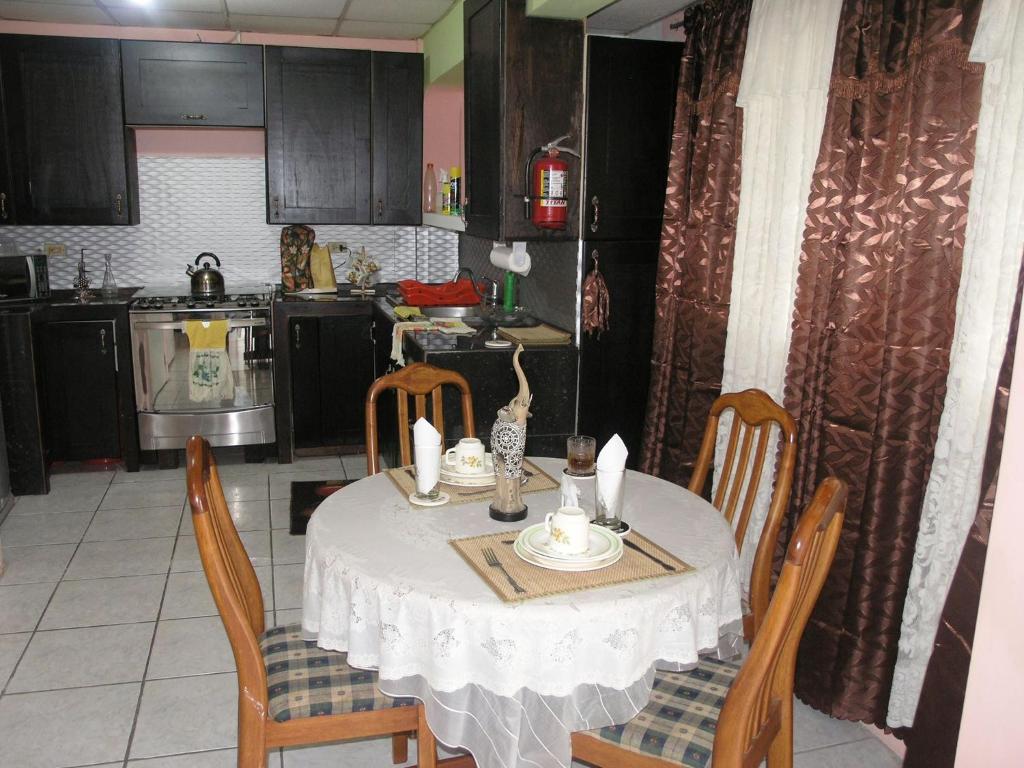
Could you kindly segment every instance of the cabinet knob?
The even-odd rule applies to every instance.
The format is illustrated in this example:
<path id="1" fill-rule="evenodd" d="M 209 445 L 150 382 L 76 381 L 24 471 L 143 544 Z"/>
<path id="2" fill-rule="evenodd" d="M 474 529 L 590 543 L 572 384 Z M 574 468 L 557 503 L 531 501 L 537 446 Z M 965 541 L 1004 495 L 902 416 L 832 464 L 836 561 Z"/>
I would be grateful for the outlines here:
<path id="1" fill-rule="evenodd" d="M 600 212 L 600 204 L 599 199 L 596 195 L 591 198 L 592 216 L 590 226 L 590 231 L 594 233 L 598 232 Z"/>
<path id="2" fill-rule="evenodd" d="M 8 218 L 8 214 L 6 202 L 7 200 L 7 196 L 5 192 L 0 192 L 0 219 L 7 220 Z"/>
<path id="3" fill-rule="evenodd" d="M 275 220 L 280 219 L 280 200 L 279 196 L 274 195 L 271 199 L 272 207 L 272 216 Z"/>
<path id="4" fill-rule="evenodd" d="M 123 198 L 122 194 L 118 193 L 115 197 L 115 209 L 118 216 L 122 215 L 123 211 Z"/>
<path id="5" fill-rule="evenodd" d="M 191 120 L 206 120 L 207 118 L 206 114 L 192 113 L 183 113 L 181 115 L 182 119 Z"/>
<path id="6" fill-rule="evenodd" d="M 293 326 L 294 345 L 296 349 L 301 349 L 301 327 L 297 324 Z"/>
<path id="7" fill-rule="evenodd" d="M 106 334 L 107 332 L 105 328 L 101 328 L 99 332 L 100 338 L 100 350 L 102 355 L 107 355 L 106 338 Z"/>
<path id="8" fill-rule="evenodd" d="M 384 208 L 382 200 L 378 199 L 376 209 L 378 219 L 382 219 L 384 214 Z"/>

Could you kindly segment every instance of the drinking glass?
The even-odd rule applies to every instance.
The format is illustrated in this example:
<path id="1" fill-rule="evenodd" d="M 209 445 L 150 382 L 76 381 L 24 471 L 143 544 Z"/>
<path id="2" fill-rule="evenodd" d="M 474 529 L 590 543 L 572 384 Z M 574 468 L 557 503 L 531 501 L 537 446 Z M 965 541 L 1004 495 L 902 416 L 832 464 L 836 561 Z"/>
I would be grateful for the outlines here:
<path id="1" fill-rule="evenodd" d="M 594 523 L 606 527 L 614 532 L 621 532 L 627 529 L 622 520 L 622 515 L 624 491 L 625 470 L 598 470 L 596 472 L 596 515 Z"/>
<path id="2" fill-rule="evenodd" d="M 590 476 L 594 474 L 595 468 L 596 440 L 593 436 L 575 435 L 567 439 L 567 474 L 575 476 Z"/>

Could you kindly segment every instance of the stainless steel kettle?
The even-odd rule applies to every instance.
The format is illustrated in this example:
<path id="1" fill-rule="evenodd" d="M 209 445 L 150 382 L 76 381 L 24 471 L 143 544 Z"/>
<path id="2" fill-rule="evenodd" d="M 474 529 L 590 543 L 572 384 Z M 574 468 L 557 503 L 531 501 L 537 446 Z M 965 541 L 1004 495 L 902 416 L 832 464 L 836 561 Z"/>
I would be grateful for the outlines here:
<path id="1" fill-rule="evenodd" d="M 186 273 L 191 276 L 191 293 L 195 295 L 208 296 L 221 295 L 225 294 L 225 285 L 222 273 L 217 269 L 212 268 L 208 260 L 200 266 L 200 261 L 206 258 L 212 258 L 216 263 L 217 267 L 221 266 L 220 260 L 214 253 L 204 252 L 198 255 L 195 260 L 195 266 L 187 265 Z"/>

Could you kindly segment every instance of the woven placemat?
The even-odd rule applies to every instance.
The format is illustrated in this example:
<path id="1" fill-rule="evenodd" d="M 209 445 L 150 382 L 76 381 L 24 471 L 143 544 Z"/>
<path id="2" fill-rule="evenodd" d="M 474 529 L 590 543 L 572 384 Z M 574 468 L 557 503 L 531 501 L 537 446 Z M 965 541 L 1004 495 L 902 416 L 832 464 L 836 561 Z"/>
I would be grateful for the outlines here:
<path id="1" fill-rule="evenodd" d="M 691 566 L 634 531 L 624 539 L 676 569 L 671 571 L 630 546 L 625 546 L 622 558 L 612 565 L 598 570 L 581 572 L 569 572 L 550 570 L 525 562 L 514 553 L 512 545 L 519 531 L 509 531 L 453 540 L 449 542 L 504 602 L 515 602 L 659 577 L 679 575 L 694 570 Z M 499 562 L 525 592 L 517 593 L 501 569 L 487 564 L 483 550 L 488 547 L 493 551 Z"/>
<path id="2" fill-rule="evenodd" d="M 450 504 L 459 504 L 493 500 L 495 486 L 491 485 L 479 490 L 440 482 L 438 488 L 451 496 Z M 554 489 L 560 487 L 557 482 L 529 460 L 524 460 L 524 472 L 528 481 L 521 487 L 521 493 L 524 494 Z M 415 492 L 415 470 L 413 465 L 386 470 L 386 473 L 402 494 L 406 497 Z"/>

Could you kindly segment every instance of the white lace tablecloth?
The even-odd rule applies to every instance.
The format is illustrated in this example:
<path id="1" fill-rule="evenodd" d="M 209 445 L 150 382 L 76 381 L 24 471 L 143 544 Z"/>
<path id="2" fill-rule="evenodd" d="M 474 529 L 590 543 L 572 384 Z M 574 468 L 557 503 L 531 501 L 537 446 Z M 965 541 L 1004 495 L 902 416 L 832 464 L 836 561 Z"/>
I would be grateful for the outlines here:
<path id="1" fill-rule="evenodd" d="M 528 520 L 508 525 L 489 519 L 486 502 L 421 509 L 410 504 L 384 474 L 366 478 L 326 498 L 311 519 L 307 531 L 302 624 L 305 634 L 323 648 L 347 652 L 351 666 L 379 670 L 381 690 L 393 696 L 415 696 L 425 702 L 428 722 L 438 739 L 448 746 L 470 749 L 480 768 L 527 766 L 553 767 L 570 765 L 570 732 L 628 721 L 648 702 L 655 665 L 679 668 L 695 664 L 701 651 L 730 656 L 740 649 L 741 609 L 737 558 L 731 528 L 710 504 L 674 484 L 632 471 L 626 479 L 624 520 L 696 569 L 689 573 L 513 604 L 503 603 L 448 543 L 449 539 L 503 530 L 516 531 L 541 520 L 558 506 L 558 491 L 527 494 Z M 557 477 L 565 462 L 553 459 L 533 459 L 544 470 Z"/>

